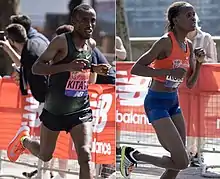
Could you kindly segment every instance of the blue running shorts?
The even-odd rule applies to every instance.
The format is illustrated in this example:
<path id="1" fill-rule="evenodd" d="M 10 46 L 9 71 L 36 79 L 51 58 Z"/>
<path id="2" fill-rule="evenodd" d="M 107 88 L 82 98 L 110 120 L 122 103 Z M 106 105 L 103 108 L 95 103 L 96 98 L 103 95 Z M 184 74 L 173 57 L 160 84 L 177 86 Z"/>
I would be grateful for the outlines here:
<path id="1" fill-rule="evenodd" d="M 162 118 L 171 117 L 174 115 L 181 113 L 181 110 L 179 104 L 178 95 L 177 91 L 173 92 L 157 92 L 149 89 L 149 90 L 145 98 L 144 103 L 145 112 L 146 112 L 149 121 L 151 124 L 153 120 L 154 121 Z"/>

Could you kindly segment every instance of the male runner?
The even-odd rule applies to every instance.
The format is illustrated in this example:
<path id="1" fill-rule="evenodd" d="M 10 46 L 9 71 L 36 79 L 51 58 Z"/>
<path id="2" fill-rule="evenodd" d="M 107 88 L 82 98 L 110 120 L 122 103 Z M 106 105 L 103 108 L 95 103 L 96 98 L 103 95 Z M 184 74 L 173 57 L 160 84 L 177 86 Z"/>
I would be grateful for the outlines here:
<path id="1" fill-rule="evenodd" d="M 109 68 L 108 65 L 102 64 L 98 65 L 92 64 L 91 57 L 92 48 L 88 45 L 87 40 L 92 36 L 93 30 L 96 24 L 96 12 L 92 7 L 86 4 L 81 4 L 72 10 L 72 24 L 74 28 L 73 32 L 60 35 L 54 38 L 47 49 L 38 60 L 33 67 L 33 73 L 43 75 L 50 75 L 49 87 L 45 102 L 44 109 L 40 117 L 42 122 L 41 126 L 40 143 L 31 140 L 29 136 L 29 129 L 26 127 L 20 129 L 8 147 L 8 158 L 12 161 L 16 161 L 25 149 L 26 148 L 34 155 L 46 162 L 51 160 L 55 148 L 56 142 L 59 132 L 63 130 L 70 133 L 75 146 L 78 157 L 78 161 L 80 166 L 80 179 L 93 179 L 90 165 L 91 157 L 92 127 L 92 112 L 90 108 L 88 90 L 88 83 L 90 71 L 105 75 L 107 74 Z"/>

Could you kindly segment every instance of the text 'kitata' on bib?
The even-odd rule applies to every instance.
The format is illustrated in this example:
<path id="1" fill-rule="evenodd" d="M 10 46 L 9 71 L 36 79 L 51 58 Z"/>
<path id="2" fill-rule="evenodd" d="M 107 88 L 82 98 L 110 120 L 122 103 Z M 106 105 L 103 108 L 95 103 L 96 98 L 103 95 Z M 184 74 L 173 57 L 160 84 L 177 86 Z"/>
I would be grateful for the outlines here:
<path id="1" fill-rule="evenodd" d="M 87 71 L 85 72 L 71 72 L 70 78 L 68 80 L 65 89 L 65 95 L 71 97 L 80 97 L 87 96 L 88 94 L 88 85 L 89 77 L 90 73 Z"/>

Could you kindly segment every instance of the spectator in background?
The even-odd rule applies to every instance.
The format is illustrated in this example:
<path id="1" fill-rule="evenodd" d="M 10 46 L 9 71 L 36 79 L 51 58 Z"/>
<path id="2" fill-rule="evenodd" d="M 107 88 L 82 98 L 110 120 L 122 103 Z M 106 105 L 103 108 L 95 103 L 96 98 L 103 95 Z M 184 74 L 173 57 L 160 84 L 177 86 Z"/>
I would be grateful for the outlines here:
<path id="1" fill-rule="evenodd" d="M 196 49 L 197 47 L 201 47 L 205 50 L 206 54 L 205 59 L 205 63 L 218 63 L 217 55 L 217 51 L 215 42 L 213 41 L 212 37 L 209 33 L 202 31 L 200 26 L 199 25 L 199 21 L 200 21 L 198 16 L 196 13 L 195 17 L 196 21 L 196 29 L 193 31 L 188 33 L 187 37 L 192 41 L 193 49 Z M 201 165 L 203 161 L 204 160 L 202 155 L 198 154 L 197 144 L 198 138 L 194 137 L 188 137 L 187 140 L 187 149 L 190 155 L 190 165 L 193 167 L 197 167 Z M 204 144 L 204 139 L 200 137 L 201 142 L 201 146 L 198 147 L 203 148 Z M 195 129 L 195 127 L 192 128 Z"/>
<path id="2" fill-rule="evenodd" d="M 46 43 L 47 43 L 47 45 L 50 43 L 48 39 L 42 34 L 40 33 L 30 25 L 32 25 L 31 19 L 28 16 L 24 15 L 12 15 L 10 18 L 11 23 L 16 23 L 21 25 L 25 28 L 27 35 L 27 36 L 29 39 L 38 38 L 40 41 L 40 39 Z"/>
<path id="3" fill-rule="evenodd" d="M 99 75 L 98 73 L 97 77 L 96 84 L 115 84 L 115 74 L 116 72 L 114 68 L 112 66 L 109 70 L 109 74 L 108 72 L 107 76 Z M 93 61 L 97 64 L 109 64 L 108 60 L 106 58 L 101 52 L 98 48 L 94 48 L 92 53 L 92 57 Z"/>
<path id="4" fill-rule="evenodd" d="M 125 60 L 127 55 L 127 53 L 125 49 L 122 41 L 120 37 L 118 36 L 116 36 L 115 40 L 117 41 L 115 42 L 116 50 L 115 48 L 116 57 L 121 60 Z"/>
<path id="5" fill-rule="evenodd" d="M 35 41 L 37 40 L 40 44 L 48 46 L 49 42 L 49 41 L 44 35 L 40 33 L 35 29 L 31 27 L 31 20 L 28 16 L 24 15 L 12 15 L 10 18 L 11 23 L 15 24 L 19 24 L 23 26 L 25 28 L 27 37 L 29 40 L 33 40 Z M 1 45 L 4 51 L 8 54 L 11 59 L 16 65 L 18 67 L 20 67 L 21 63 L 20 62 L 21 56 L 21 51 L 18 51 L 20 50 L 15 48 L 17 47 L 13 47 L 7 42 L 9 41 L 1 41 Z"/>
<path id="6" fill-rule="evenodd" d="M 6 32 L 7 40 L 5 41 L 0 41 L 0 44 L 2 48 L 6 51 L 6 53 L 10 54 L 10 52 L 14 53 L 14 51 L 19 57 L 19 59 L 12 59 L 16 64 L 17 65 L 20 77 L 20 89 L 23 95 L 27 95 L 28 86 L 30 87 L 32 94 L 37 101 L 41 103 L 43 103 L 45 98 L 44 94 L 46 93 L 47 87 L 47 78 L 46 76 L 38 75 L 33 75 L 33 74 L 31 70 L 32 66 L 41 54 L 45 51 L 47 47 L 47 43 L 41 43 L 42 41 L 37 38 L 32 39 L 28 39 L 25 29 L 22 25 L 18 24 L 11 24 L 6 28 Z M 37 84 L 35 80 L 37 80 Z M 13 57 L 14 54 L 11 56 Z"/>
<path id="7" fill-rule="evenodd" d="M 196 47 L 201 47 L 205 50 L 206 54 L 205 61 L 207 63 L 218 63 L 217 56 L 216 44 L 215 43 L 212 38 L 212 36 L 208 33 L 201 30 L 201 28 L 198 23 L 199 23 L 199 18 L 197 14 L 196 15 L 196 29 L 193 31 L 189 33 L 188 33 L 187 37 L 191 40 L 193 45 L 193 49 L 198 48 Z"/>

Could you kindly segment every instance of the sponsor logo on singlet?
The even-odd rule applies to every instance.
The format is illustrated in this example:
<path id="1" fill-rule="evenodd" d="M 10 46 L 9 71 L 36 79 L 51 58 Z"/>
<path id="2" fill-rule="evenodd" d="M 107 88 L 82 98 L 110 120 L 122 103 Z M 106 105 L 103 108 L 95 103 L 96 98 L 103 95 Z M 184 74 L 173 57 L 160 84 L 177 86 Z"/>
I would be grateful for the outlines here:
<path id="1" fill-rule="evenodd" d="M 88 85 L 89 77 L 90 73 L 89 70 L 85 70 L 82 72 L 71 72 L 70 76 L 67 82 L 65 89 L 65 95 L 71 97 L 80 97 L 87 96 L 88 94 Z"/>

